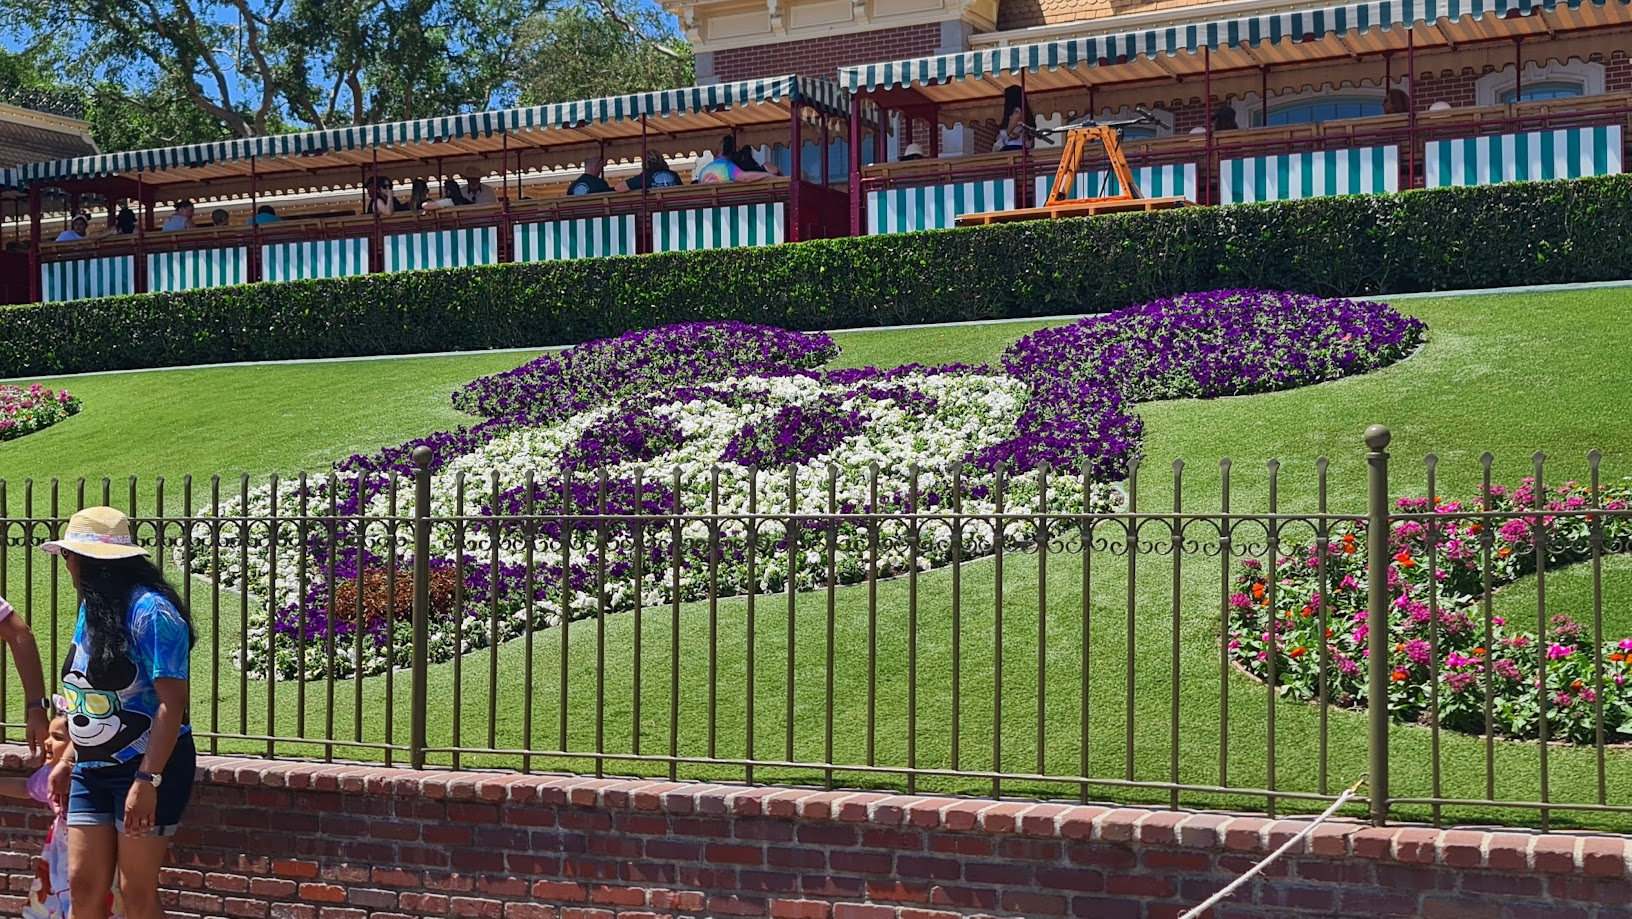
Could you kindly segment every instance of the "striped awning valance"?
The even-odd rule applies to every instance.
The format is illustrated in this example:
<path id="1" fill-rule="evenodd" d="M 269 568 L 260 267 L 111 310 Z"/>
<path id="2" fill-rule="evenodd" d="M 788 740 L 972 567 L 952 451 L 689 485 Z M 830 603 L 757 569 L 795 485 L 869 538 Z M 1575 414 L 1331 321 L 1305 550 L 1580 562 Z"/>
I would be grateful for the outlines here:
<path id="1" fill-rule="evenodd" d="M 411 121 L 358 126 L 75 158 L 27 165 L 20 170 L 22 182 L 34 183 L 158 171 L 264 158 L 311 156 L 376 147 L 398 147 L 529 131 L 700 113 L 765 104 L 783 106 L 803 103 L 829 115 L 840 116 L 848 112 L 848 95 L 832 83 L 798 76 L 788 76 L 522 108 L 478 112 Z"/>
<path id="2" fill-rule="evenodd" d="M 1535 11 L 1626 2 L 1622 0 L 1373 0 L 1367 2 L 1283 11 L 1245 17 L 1175 25 L 885 63 L 840 67 L 838 84 L 849 92 L 868 91 L 1079 67 L 1104 66 L 1140 57 L 1152 58 L 1271 43 L 1317 40 L 1329 34 L 1341 35 L 1446 20 L 1528 14 Z"/>
<path id="3" fill-rule="evenodd" d="M 841 116 L 848 113 L 848 95 L 833 83 L 797 76 L 780 77 L 702 86 L 508 110 L 502 113 L 510 130 L 565 127 L 632 120 L 642 117 L 654 118 L 719 111 L 732 108 L 767 103 L 806 104 L 828 115 Z"/>
<path id="4" fill-rule="evenodd" d="M 21 186 L 21 178 L 17 170 L 10 168 L 0 168 L 0 189 L 17 188 Z"/>

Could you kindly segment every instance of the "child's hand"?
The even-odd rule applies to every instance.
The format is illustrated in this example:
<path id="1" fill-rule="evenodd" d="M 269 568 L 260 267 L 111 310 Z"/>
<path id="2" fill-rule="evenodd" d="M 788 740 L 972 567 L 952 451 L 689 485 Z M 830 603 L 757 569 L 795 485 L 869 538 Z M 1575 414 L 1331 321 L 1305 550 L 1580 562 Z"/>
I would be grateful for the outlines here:
<path id="1" fill-rule="evenodd" d="M 59 814 L 67 811 L 72 779 L 73 764 L 65 758 L 55 765 L 50 775 L 50 782 L 49 787 L 52 806 Z"/>

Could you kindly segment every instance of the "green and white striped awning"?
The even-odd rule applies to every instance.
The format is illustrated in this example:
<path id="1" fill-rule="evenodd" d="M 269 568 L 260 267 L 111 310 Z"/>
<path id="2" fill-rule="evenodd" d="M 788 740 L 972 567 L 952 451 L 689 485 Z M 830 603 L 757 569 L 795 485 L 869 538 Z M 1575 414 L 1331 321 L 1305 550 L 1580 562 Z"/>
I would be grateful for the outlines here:
<path id="1" fill-rule="evenodd" d="M 0 168 L 0 189 L 17 188 L 21 188 L 21 178 L 17 170 L 10 168 Z"/>
<path id="2" fill-rule="evenodd" d="M 571 127 L 592 123 L 606 123 L 698 113 L 706 113 L 765 103 L 803 103 L 831 116 L 848 115 L 848 94 L 832 83 L 799 76 L 773 78 L 702 86 L 508 110 L 501 113 L 509 130 L 516 131 L 544 128 Z"/>
<path id="3" fill-rule="evenodd" d="M 834 117 L 848 113 L 848 94 L 832 83 L 799 76 L 786 76 L 590 100 L 387 123 L 74 158 L 27 165 L 20 170 L 22 182 L 37 183 L 201 167 L 260 159 L 320 157 L 348 151 L 412 146 L 524 132 L 638 121 L 641 117 L 664 118 L 696 114 L 713 115 L 733 109 L 769 106 L 779 110 L 802 104 Z M 767 111 L 766 123 L 785 118 L 783 114 Z M 685 129 L 718 129 L 717 122 Z"/>
<path id="4" fill-rule="evenodd" d="M 838 83 L 849 92 L 875 91 L 912 86 L 928 86 L 1017 75 L 1092 67 L 1103 68 L 1211 51 L 1215 54 L 1214 68 L 1239 63 L 1251 68 L 1267 63 L 1261 55 L 1246 55 L 1242 62 L 1216 60 L 1217 52 L 1290 42 L 1314 45 L 1331 36 L 1351 36 L 1422 24 L 1442 24 L 1527 16 L 1536 12 L 1597 7 L 1625 7 L 1627 0 L 1373 0 L 1367 2 L 1283 11 L 1239 18 L 1178 24 L 1032 44 L 989 48 L 965 53 L 838 68 Z M 1515 36 L 1548 29 L 1508 28 Z M 1329 57 L 1352 54 L 1356 49 L 1347 46 Z M 1130 79 L 1148 79 L 1148 74 L 1129 74 Z M 1404 37 L 1393 43 L 1404 49 Z M 1174 76 L 1171 67 L 1160 75 Z M 1616 11 L 1615 19 L 1624 19 L 1624 13 Z M 1106 74 L 1111 83 L 1120 78 Z"/>

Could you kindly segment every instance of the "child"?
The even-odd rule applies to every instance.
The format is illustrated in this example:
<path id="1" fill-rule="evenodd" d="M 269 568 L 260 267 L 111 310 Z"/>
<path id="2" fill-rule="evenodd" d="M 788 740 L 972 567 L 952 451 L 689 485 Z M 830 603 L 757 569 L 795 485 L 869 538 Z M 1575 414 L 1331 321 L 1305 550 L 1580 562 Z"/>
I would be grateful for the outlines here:
<path id="1" fill-rule="evenodd" d="M 66 813 L 58 811 L 47 836 L 43 852 L 34 862 L 35 879 L 21 914 L 22 919 L 67 919 L 70 915 L 69 899 Z M 44 763 L 30 778 L 0 777 L 0 796 L 17 799 L 31 799 L 51 806 L 49 779 L 52 769 L 69 751 L 69 737 L 66 717 L 58 716 L 52 720 L 44 750 Z M 122 919 L 123 907 L 116 884 L 110 896 L 109 919 Z M 57 707 L 62 708 L 62 700 L 58 700 Z"/>

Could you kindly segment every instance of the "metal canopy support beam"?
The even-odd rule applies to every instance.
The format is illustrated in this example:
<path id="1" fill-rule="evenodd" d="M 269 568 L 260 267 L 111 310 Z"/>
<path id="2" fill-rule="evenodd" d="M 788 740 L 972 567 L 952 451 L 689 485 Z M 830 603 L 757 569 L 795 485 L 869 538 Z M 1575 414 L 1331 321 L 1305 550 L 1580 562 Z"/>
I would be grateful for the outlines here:
<path id="1" fill-rule="evenodd" d="M 642 136 L 641 134 L 642 150 L 641 162 L 642 178 L 641 195 L 636 232 L 636 252 L 643 253 L 651 251 L 650 226 L 650 218 L 648 206 L 650 187 L 650 176 L 645 174 L 645 163 L 649 148 L 647 115 L 642 114 L 641 119 Z"/>
<path id="2" fill-rule="evenodd" d="M 1032 138 L 1024 129 L 1032 127 L 1030 116 L 1031 112 L 1027 90 L 1027 70 L 1022 70 L 1020 76 L 1021 121 L 1023 128 L 1021 135 L 1021 166 L 1020 175 L 1016 183 L 1015 196 L 1016 205 L 1021 209 L 1030 206 L 1029 202 L 1028 187 L 1030 183 L 1030 154 Z"/>
<path id="3" fill-rule="evenodd" d="M 260 226 L 258 219 L 258 178 L 257 157 L 251 156 L 250 190 L 251 203 L 250 210 L 251 250 L 248 255 L 249 271 L 249 280 L 254 282 L 263 280 L 264 267 L 261 263 Z"/>
<path id="4" fill-rule="evenodd" d="M 1211 77 L 1210 46 L 1203 45 L 1204 56 L 1204 173 L 1201 188 L 1202 204 L 1212 204 L 1212 181 L 1214 177 L 1214 140 Z"/>
<path id="5" fill-rule="evenodd" d="M 1415 92 L 1415 81 L 1417 74 L 1415 62 L 1415 52 L 1414 29 L 1407 28 L 1407 65 L 1408 75 L 1406 91 L 1408 95 L 1408 125 L 1406 167 L 1407 171 L 1405 189 L 1416 188 L 1416 157 L 1417 141 L 1416 137 L 1418 102 Z"/>
<path id="6" fill-rule="evenodd" d="M 1523 35 L 1514 38 L 1515 71 L 1515 82 L 1514 103 L 1524 102 L 1522 91 L 1523 87 L 1523 60 L 1522 51 Z"/>
<path id="7" fill-rule="evenodd" d="M 803 180 L 802 165 L 802 131 L 801 104 L 796 102 L 791 107 L 791 147 L 790 170 L 791 176 L 789 208 L 788 213 L 787 241 L 792 242 L 800 241 L 800 203 Z"/>
<path id="8" fill-rule="evenodd" d="M 863 207 L 861 177 L 862 109 L 862 96 L 858 94 L 851 97 L 849 118 L 848 141 L 849 179 L 848 185 L 849 197 L 849 225 L 851 238 L 863 235 Z"/>
<path id="9" fill-rule="evenodd" d="M 30 301 L 38 303 L 42 299 L 41 280 L 41 242 L 42 230 L 41 226 L 43 203 L 40 185 L 31 184 L 29 188 L 30 228 L 29 260 L 30 270 Z"/>

